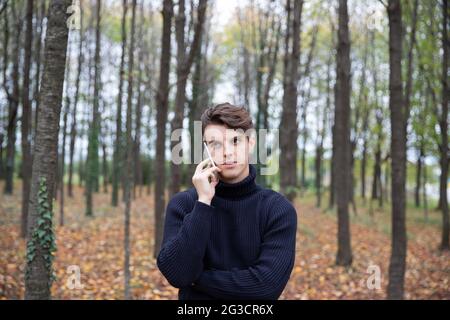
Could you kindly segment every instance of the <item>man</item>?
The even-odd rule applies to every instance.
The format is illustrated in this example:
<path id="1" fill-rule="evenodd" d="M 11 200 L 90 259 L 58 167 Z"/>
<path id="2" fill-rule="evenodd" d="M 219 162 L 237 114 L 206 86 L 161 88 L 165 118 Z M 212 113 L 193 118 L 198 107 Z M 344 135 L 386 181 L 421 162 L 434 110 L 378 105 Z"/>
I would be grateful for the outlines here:
<path id="1" fill-rule="evenodd" d="M 249 154 L 255 147 L 255 138 L 244 133 L 253 127 L 253 123 L 247 109 L 224 103 L 207 109 L 201 117 L 203 137 L 211 153 L 214 165 L 207 159 L 198 165 L 192 180 L 195 187 L 175 195 L 168 204 L 166 213 L 163 242 L 157 261 L 158 267 L 170 284 L 179 289 L 179 299 L 278 299 L 287 283 L 294 264 L 297 217 L 295 209 L 285 197 L 275 191 L 263 188 L 255 183 L 256 171 L 255 167 L 249 163 Z"/>

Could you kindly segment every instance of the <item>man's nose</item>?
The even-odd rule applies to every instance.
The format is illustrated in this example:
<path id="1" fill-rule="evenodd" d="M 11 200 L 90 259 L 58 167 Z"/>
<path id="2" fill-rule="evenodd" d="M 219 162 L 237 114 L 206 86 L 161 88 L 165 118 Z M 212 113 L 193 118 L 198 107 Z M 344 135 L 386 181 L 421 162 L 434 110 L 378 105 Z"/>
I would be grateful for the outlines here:
<path id="1" fill-rule="evenodd" d="M 236 150 L 234 145 L 227 143 L 224 144 L 224 150 L 223 148 L 224 154 L 224 158 L 227 159 L 233 159 L 235 156 L 235 152 Z"/>

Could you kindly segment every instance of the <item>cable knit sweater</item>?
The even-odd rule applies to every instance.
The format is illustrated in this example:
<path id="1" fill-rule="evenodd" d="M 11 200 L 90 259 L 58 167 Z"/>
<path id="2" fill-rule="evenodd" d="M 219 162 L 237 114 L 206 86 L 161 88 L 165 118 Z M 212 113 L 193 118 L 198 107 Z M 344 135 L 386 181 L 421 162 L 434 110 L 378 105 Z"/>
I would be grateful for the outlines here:
<path id="1" fill-rule="evenodd" d="M 157 259 L 157 265 L 170 284 L 179 289 L 179 299 L 278 299 L 286 285 L 294 264 L 297 220 L 296 210 L 284 196 L 272 190 L 263 188 L 255 183 L 256 169 L 250 164 L 250 175 L 240 182 L 231 185 L 220 181 L 216 187 L 216 192 L 210 205 L 197 201 L 198 196 L 194 188 L 176 194 L 170 201 L 167 206 L 162 247 Z"/>

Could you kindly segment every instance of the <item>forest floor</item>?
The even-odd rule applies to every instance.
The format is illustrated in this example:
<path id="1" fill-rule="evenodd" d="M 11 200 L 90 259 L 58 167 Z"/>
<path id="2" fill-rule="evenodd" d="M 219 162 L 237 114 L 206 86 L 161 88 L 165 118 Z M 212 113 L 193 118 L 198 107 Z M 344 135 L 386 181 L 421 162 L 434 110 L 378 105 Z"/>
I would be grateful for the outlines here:
<path id="1" fill-rule="evenodd" d="M 280 299 L 384 299 L 386 295 L 390 249 L 390 216 L 388 204 L 382 209 L 373 204 L 373 216 L 359 200 L 357 216 L 351 210 L 351 238 L 353 253 L 353 263 L 351 268 L 338 267 L 334 265 L 336 250 L 336 217 L 334 211 L 316 208 L 314 195 L 306 195 L 297 199 L 295 204 L 298 215 L 298 228 L 296 261 L 290 280 Z M 83 189 L 75 188 L 74 198 L 66 198 L 65 211 L 65 226 L 56 226 L 57 240 L 57 249 L 54 266 L 57 279 L 52 288 L 53 299 L 123 299 L 123 205 L 113 209 L 110 204 L 110 194 L 99 193 L 94 196 L 94 218 L 85 217 Z M 407 216 L 408 244 L 407 267 L 405 285 L 405 299 L 450 299 L 450 253 L 438 251 L 440 236 L 440 212 L 430 210 L 428 219 L 424 218 L 421 210 L 408 207 Z M 177 299 L 177 289 L 170 286 L 158 269 L 153 254 L 153 198 L 144 189 L 132 204 L 131 225 L 131 283 L 133 299 Z M 20 184 L 17 183 L 14 196 L 0 195 L 0 299 L 22 299 L 24 294 L 25 241 L 20 238 Z M 379 267 L 381 274 L 381 288 L 369 288 L 368 283 L 373 284 L 373 273 Z M 81 288 L 72 287 L 75 271 L 80 270 Z M 55 203 L 55 222 L 59 221 L 59 205 Z"/>

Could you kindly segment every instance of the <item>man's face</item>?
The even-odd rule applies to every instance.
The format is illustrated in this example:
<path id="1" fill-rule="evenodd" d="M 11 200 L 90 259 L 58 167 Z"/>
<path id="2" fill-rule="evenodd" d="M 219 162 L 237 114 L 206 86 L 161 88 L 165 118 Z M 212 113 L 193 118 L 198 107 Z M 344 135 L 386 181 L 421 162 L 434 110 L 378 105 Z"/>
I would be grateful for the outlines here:
<path id="1" fill-rule="evenodd" d="M 209 124 L 205 129 L 203 138 L 207 145 L 215 164 L 223 170 L 220 173 L 220 178 L 225 182 L 232 183 L 239 182 L 248 175 L 249 153 L 253 150 L 255 143 L 254 137 L 246 135 L 242 129 L 230 129 L 223 125 L 215 124 Z"/>

